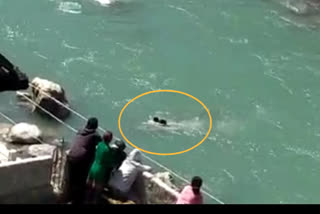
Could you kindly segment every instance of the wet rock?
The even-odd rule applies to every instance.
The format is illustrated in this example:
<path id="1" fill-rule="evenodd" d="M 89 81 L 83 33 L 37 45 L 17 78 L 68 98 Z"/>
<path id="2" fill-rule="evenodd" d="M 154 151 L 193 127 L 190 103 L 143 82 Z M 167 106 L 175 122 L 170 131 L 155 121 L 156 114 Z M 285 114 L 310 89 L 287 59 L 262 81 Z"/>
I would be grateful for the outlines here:
<path id="1" fill-rule="evenodd" d="M 41 143 L 38 141 L 41 140 L 42 137 L 42 133 L 40 129 L 35 125 L 30 124 L 26 123 L 18 123 L 10 128 L 8 132 L 5 136 L 5 138 L 6 142 L 10 143 L 23 144 L 37 144 Z"/>

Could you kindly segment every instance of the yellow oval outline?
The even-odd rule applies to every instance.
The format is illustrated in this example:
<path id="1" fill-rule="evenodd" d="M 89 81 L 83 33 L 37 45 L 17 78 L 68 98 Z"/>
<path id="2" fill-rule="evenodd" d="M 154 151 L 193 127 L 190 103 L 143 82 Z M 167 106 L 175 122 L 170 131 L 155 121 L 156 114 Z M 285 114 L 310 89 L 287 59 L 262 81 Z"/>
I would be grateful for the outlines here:
<path id="1" fill-rule="evenodd" d="M 209 135 L 211 131 L 212 127 L 212 118 L 210 112 L 206 106 L 200 100 L 193 96 L 184 92 L 176 90 L 155 90 L 153 91 L 149 91 L 139 95 L 134 98 L 127 103 L 122 109 L 119 116 L 118 121 L 119 130 L 122 136 L 129 144 L 135 148 L 139 149 L 139 150 L 149 154 L 151 154 L 163 156 L 176 155 L 184 153 L 189 151 L 197 147 L 204 142 L 204 141 Z M 129 141 L 125 136 L 122 131 L 121 126 L 121 118 L 124 111 L 130 103 L 131 103 L 141 97 L 150 94 L 154 93 L 158 93 L 160 92 L 164 92 L 177 93 L 182 94 L 191 98 L 195 100 L 203 106 L 207 112 L 210 120 L 210 124 L 209 129 L 205 137 L 198 143 L 192 147 L 183 151 L 172 153 L 161 153 L 151 152 L 140 148 Z"/>

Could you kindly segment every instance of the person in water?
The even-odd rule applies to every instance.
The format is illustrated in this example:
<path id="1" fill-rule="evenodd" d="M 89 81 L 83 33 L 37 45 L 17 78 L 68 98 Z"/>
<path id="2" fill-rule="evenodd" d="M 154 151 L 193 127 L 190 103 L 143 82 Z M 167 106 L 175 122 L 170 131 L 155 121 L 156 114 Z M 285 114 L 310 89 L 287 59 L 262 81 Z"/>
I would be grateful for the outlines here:
<path id="1" fill-rule="evenodd" d="M 163 119 L 161 119 L 159 123 L 164 126 L 168 125 L 167 124 L 167 121 Z"/>
<path id="2" fill-rule="evenodd" d="M 154 117 L 153 120 L 155 123 L 158 123 L 164 126 L 167 126 L 167 121 L 163 119 L 159 120 L 159 118 L 158 117 Z"/>

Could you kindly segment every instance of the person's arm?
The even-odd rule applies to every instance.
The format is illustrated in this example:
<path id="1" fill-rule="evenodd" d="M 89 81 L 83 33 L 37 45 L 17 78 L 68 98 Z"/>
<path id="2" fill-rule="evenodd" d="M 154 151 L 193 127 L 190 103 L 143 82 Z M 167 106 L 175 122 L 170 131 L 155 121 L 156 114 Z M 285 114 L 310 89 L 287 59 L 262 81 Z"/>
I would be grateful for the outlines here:
<path id="1" fill-rule="evenodd" d="M 138 167 L 136 168 L 140 171 L 151 171 L 152 168 L 150 166 L 141 164 L 141 163 L 135 161 L 131 161 L 132 164 L 136 167 Z"/>

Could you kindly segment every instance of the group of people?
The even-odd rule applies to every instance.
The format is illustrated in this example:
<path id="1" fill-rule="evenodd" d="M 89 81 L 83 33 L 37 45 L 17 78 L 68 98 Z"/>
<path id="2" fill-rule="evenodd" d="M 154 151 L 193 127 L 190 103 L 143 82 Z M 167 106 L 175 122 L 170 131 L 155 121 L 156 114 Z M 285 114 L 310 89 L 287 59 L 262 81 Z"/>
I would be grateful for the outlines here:
<path id="1" fill-rule="evenodd" d="M 139 150 L 133 150 L 128 156 L 124 151 L 126 147 L 124 142 L 117 140 L 112 143 L 113 137 L 112 132 L 108 131 L 101 137 L 97 132 L 98 124 L 98 120 L 95 118 L 90 118 L 87 122 L 86 126 L 83 130 L 79 131 L 73 140 L 70 150 L 67 156 L 67 164 L 68 178 L 67 193 L 69 201 L 73 204 L 99 203 L 105 187 L 120 198 L 125 199 L 130 199 L 130 193 L 133 184 L 144 170 L 151 170 L 151 167 L 147 166 L 141 164 L 141 154 Z M 139 202 L 137 199 L 135 202 Z"/>
<path id="2" fill-rule="evenodd" d="M 113 141 L 113 136 L 112 132 L 108 131 L 101 137 L 97 131 L 99 121 L 95 118 L 90 118 L 87 123 L 84 129 L 79 131 L 74 138 L 69 152 L 67 155 L 67 165 L 68 179 L 66 192 L 68 200 L 72 204 L 92 204 L 101 203 L 102 195 L 105 187 L 111 195 L 122 200 L 130 200 L 141 205 L 146 202 L 144 180 L 142 176 L 142 172 L 153 170 L 150 166 L 142 164 L 142 155 L 139 149 L 132 150 L 128 156 L 125 151 L 126 146 L 124 142 L 120 140 Z M 178 204 L 202 204 L 203 200 L 200 190 L 202 183 L 201 178 L 196 176 L 192 180 L 191 184 L 185 187 L 179 196 L 176 202 Z"/>

